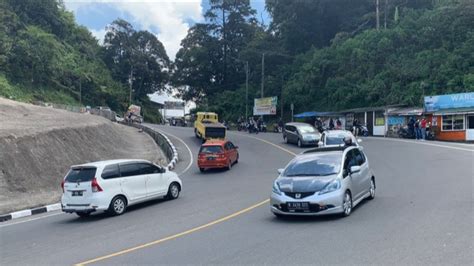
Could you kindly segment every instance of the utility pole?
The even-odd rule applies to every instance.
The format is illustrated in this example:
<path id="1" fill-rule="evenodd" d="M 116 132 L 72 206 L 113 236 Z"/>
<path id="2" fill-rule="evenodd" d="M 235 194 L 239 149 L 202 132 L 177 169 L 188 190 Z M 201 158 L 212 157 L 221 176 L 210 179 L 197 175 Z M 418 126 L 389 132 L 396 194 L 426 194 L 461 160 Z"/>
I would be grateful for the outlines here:
<path id="1" fill-rule="evenodd" d="M 264 59 L 265 55 L 266 54 L 262 53 L 262 69 L 261 84 L 261 98 L 265 97 L 264 96 Z"/>
<path id="2" fill-rule="evenodd" d="M 280 116 L 282 120 L 283 119 L 284 111 L 284 107 L 283 92 L 283 84 L 282 82 L 281 91 L 281 97 L 280 95 L 281 99 L 280 101 L 281 107 L 281 112 Z"/>
<path id="3" fill-rule="evenodd" d="M 129 105 L 133 104 L 132 103 L 132 91 L 133 75 L 133 69 L 132 67 L 130 73 L 129 88 Z"/>
<path id="4" fill-rule="evenodd" d="M 388 4 L 388 0 L 385 0 L 384 13 L 384 29 L 388 28 L 387 27 L 387 15 L 388 9 L 387 11 Z"/>
<path id="5" fill-rule="evenodd" d="M 376 0 L 376 29 L 379 30 L 380 28 L 379 8 L 379 0 Z"/>
<path id="6" fill-rule="evenodd" d="M 82 80 L 80 76 L 79 78 L 79 92 L 80 90 L 79 97 L 80 103 L 82 106 Z"/>
<path id="7" fill-rule="evenodd" d="M 245 119 L 248 119 L 248 88 L 249 72 L 249 65 L 247 60 L 245 65 L 246 79 L 246 86 L 245 103 Z"/>

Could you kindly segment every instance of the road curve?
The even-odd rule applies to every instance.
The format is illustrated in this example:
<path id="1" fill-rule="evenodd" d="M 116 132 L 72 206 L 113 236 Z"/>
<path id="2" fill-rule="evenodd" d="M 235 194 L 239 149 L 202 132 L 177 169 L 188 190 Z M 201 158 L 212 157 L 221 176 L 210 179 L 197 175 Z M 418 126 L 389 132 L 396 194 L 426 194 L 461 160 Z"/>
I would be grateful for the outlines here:
<path id="1" fill-rule="evenodd" d="M 0 265 L 22 264 L 72 264 L 88 262 L 95 264 L 360 264 L 473 264 L 473 204 L 474 146 L 454 144 L 402 142 L 373 138 L 364 139 L 363 145 L 377 177 L 377 195 L 375 201 L 365 202 L 355 209 L 350 217 L 342 219 L 337 217 L 277 219 L 271 214 L 267 203 L 277 168 L 283 167 L 301 149 L 282 143 L 281 135 L 272 133 L 253 135 L 235 132 L 229 133 L 229 138 L 240 147 L 240 162 L 230 171 L 213 171 L 203 174 L 198 171 L 195 160 L 200 143 L 193 135 L 192 129 L 156 126 L 176 144 L 181 160 L 176 169 L 183 179 L 184 189 L 180 199 L 173 201 L 156 201 L 133 207 L 122 216 L 114 217 L 98 214 L 84 220 L 72 215 L 52 213 L 31 221 L 19 220 L 0 224 Z M 192 155 L 194 160 L 189 164 Z"/>

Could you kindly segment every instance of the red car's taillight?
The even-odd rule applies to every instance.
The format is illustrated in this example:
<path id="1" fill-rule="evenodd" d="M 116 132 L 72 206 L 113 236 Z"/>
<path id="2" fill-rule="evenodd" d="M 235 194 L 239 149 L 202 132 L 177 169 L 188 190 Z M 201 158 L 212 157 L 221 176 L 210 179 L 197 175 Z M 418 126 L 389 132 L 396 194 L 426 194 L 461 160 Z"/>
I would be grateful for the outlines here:
<path id="1" fill-rule="evenodd" d="M 99 185 L 95 176 L 92 180 L 91 184 L 92 192 L 100 192 L 104 190 L 99 186 Z"/>

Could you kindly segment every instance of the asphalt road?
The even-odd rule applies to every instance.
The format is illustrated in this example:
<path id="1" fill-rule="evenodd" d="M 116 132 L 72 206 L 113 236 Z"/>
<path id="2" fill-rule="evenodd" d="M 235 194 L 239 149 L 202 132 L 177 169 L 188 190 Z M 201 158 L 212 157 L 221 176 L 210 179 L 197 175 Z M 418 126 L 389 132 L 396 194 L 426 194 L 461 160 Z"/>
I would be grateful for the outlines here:
<path id="1" fill-rule="evenodd" d="M 157 127 L 168 135 L 177 147 L 181 160 L 176 169 L 183 179 L 184 187 L 180 199 L 173 201 L 156 201 L 132 207 L 122 216 L 114 217 L 98 214 L 86 219 L 56 212 L 0 224 L 0 265 L 74 264 L 88 262 L 95 264 L 352 264 L 404 264 L 473 265 L 474 207 L 474 145 L 388 140 L 380 138 L 365 138 L 362 144 L 376 175 L 377 193 L 375 200 L 362 202 L 348 218 L 329 217 L 277 219 L 270 213 L 268 203 L 272 182 L 277 177 L 276 168 L 282 168 L 301 149 L 283 143 L 280 134 L 251 134 L 230 132 L 228 138 L 240 147 L 240 161 L 229 171 L 211 171 L 203 174 L 199 172 L 195 162 L 200 143 L 189 128 Z"/>

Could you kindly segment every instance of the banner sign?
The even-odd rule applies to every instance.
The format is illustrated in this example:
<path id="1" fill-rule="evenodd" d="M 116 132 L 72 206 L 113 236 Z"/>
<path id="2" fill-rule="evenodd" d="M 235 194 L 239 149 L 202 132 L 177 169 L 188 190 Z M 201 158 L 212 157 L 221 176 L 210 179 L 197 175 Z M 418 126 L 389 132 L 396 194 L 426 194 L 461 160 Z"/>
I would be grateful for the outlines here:
<path id="1" fill-rule="evenodd" d="M 474 107 L 474 91 L 469 93 L 465 93 L 453 94 L 445 95 L 431 96 L 424 97 L 424 102 L 426 112 L 433 112 L 445 109 L 464 108 Z"/>
<path id="2" fill-rule="evenodd" d="M 278 97 L 268 97 L 264 98 L 255 98 L 254 101 L 254 105 L 253 114 L 256 115 L 276 115 Z"/>
<path id="3" fill-rule="evenodd" d="M 164 109 L 169 109 L 184 110 L 185 108 L 185 103 L 181 101 L 165 101 L 164 104 Z"/>
<path id="4" fill-rule="evenodd" d="M 388 125 L 404 125 L 406 124 L 405 119 L 405 117 L 401 116 L 389 116 L 388 119 Z"/>

